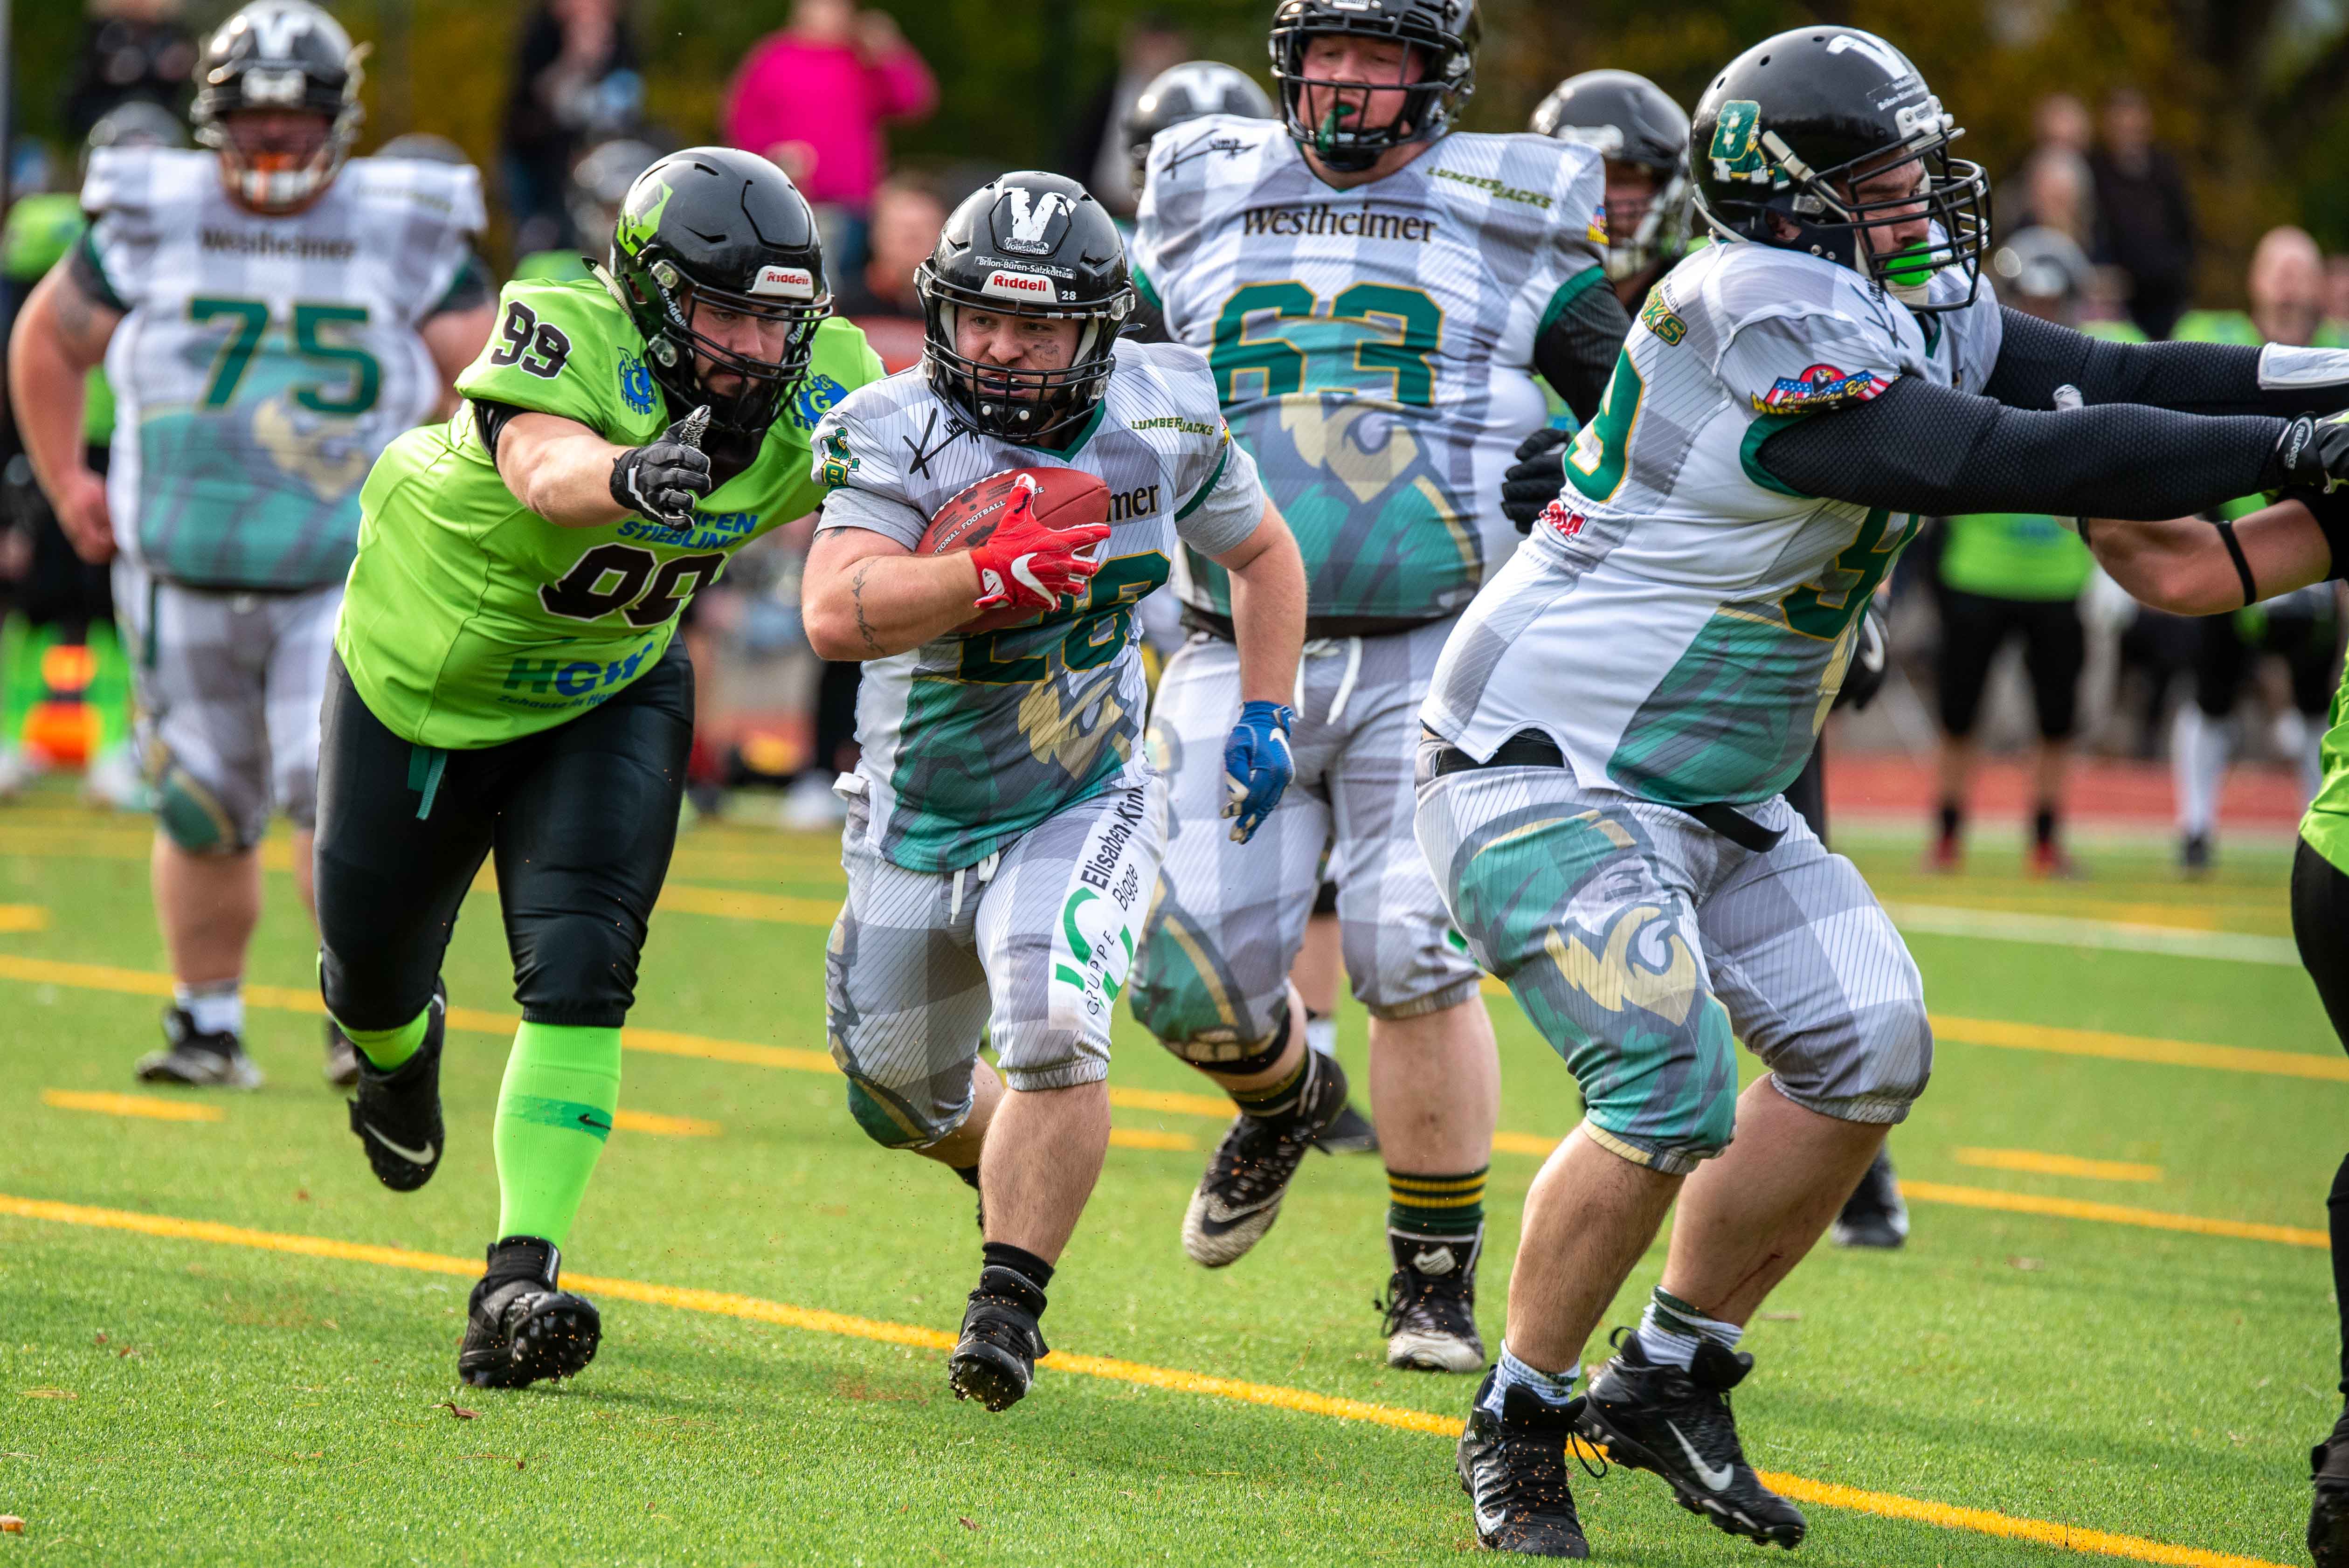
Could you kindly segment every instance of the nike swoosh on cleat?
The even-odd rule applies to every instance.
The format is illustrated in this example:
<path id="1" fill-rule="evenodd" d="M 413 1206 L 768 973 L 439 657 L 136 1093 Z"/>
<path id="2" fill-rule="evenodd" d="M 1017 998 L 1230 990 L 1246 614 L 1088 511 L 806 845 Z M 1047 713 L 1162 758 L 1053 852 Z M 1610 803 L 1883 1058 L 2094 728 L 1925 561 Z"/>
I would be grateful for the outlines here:
<path id="1" fill-rule="evenodd" d="M 1219 1197 L 1211 1196 L 1204 1206 L 1203 1217 L 1211 1223 L 1226 1224 L 1254 1216 L 1277 1202 L 1278 1198 L 1270 1198 L 1243 1208 L 1236 1208 L 1228 1205 Z"/>
<path id="2" fill-rule="evenodd" d="M 1725 1465 L 1716 1470 L 1704 1462 L 1677 1427 L 1668 1420 L 1666 1425 L 1682 1447 L 1697 1476 L 1709 1490 L 1717 1492 L 1726 1489 L 1733 1479 L 1733 1468 Z"/>
<path id="3" fill-rule="evenodd" d="M 433 1163 L 437 1153 L 434 1145 L 428 1141 L 420 1150 L 405 1148 L 384 1135 L 370 1123 L 361 1123 L 367 1133 L 391 1152 L 415 1164 L 427 1165 Z"/>
<path id="4" fill-rule="evenodd" d="M 1506 1515 L 1498 1513 L 1488 1513 L 1478 1508 L 1474 1514 L 1479 1532 L 1487 1536 L 1496 1534 L 1507 1522 Z"/>

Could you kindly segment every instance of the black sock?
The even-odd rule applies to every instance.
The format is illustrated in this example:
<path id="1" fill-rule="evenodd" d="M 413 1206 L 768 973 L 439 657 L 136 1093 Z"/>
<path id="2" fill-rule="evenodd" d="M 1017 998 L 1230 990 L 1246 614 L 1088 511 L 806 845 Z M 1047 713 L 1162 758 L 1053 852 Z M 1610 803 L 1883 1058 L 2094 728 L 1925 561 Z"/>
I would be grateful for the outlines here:
<path id="1" fill-rule="evenodd" d="M 2035 812 L 2033 823 L 2034 843 L 2042 849 L 2051 848 L 2055 844 L 2058 817 L 2053 806 L 2042 805 Z"/>
<path id="2" fill-rule="evenodd" d="M 2342 1344 L 2342 1389 L 2345 1400 L 2349 1400 L 2349 1158 L 2345 1158 L 2336 1174 L 2328 1201 L 2333 1266 L 2337 1309 L 2341 1316 Z"/>
<path id="3" fill-rule="evenodd" d="M 1313 1082 L 1318 1054 L 1309 1047 L 1300 1051 L 1294 1069 L 1279 1079 L 1250 1089 L 1229 1088 L 1228 1092 L 1237 1107 L 1245 1115 L 1262 1120 L 1278 1122 L 1296 1114 L 1303 1105 Z"/>
<path id="4" fill-rule="evenodd" d="M 977 1163 L 965 1167 L 950 1167 L 954 1173 L 963 1183 L 975 1191 L 980 1191 L 979 1167 Z"/>
<path id="5" fill-rule="evenodd" d="M 1026 1250 L 1006 1243 L 986 1242 L 981 1249 L 985 1266 L 1008 1268 L 1029 1279 L 1040 1292 L 1048 1290 L 1055 1271 L 1054 1266 Z"/>
<path id="6" fill-rule="evenodd" d="M 1953 802 L 1943 802 L 1939 809 L 1940 834 L 1945 840 L 1954 839 L 1959 835 L 1962 822 L 1962 807 Z"/>

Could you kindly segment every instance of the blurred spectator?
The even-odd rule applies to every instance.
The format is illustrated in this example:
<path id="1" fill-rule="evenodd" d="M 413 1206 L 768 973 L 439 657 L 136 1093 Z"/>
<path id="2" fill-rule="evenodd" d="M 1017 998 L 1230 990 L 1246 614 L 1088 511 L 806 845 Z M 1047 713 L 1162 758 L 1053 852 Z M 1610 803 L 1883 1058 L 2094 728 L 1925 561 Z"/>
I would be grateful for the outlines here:
<path id="1" fill-rule="evenodd" d="M 2325 323 L 2320 333 L 2318 343 L 2324 346 L 2349 346 L 2349 255 L 2333 255 L 2325 262 Z"/>
<path id="2" fill-rule="evenodd" d="M 107 112 L 128 98 L 143 98 L 175 109 L 181 108 L 198 51 L 196 37 L 181 19 L 181 0 L 90 0 L 82 48 L 63 106 L 68 130 L 77 139 L 84 138 Z"/>
<path id="3" fill-rule="evenodd" d="M 937 89 L 930 70 L 885 12 L 858 9 L 853 0 L 795 0 L 789 25 L 753 46 L 730 88 L 722 121 L 727 142 L 773 160 L 792 176 L 824 222 L 827 259 L 840 272 L 862 263 L 865 215 L 886 165 L 883 123 L 924 119 L 935 108 Z"/>
<path id="4" fill-rule="evenodd" d="M 517 254 L 543 251 L 574 242 L 564 200 L 567 178 L 579 151 L 586 143 L 631 129 L 640 119 L 643 97 L 639 54 L 617 0 L 543 0 L 523 28 L 502 132 L 502 164 L 515 229 L 513 242 Z"/>
<path id="5" fill-rule="evenodd" d="M 2093 146 L 2093 123 L 2087 107 L 2075 96 L 2065 91 L 2045 94 L 2033 108 L 2034 143 L 2039 150 L 2062 150 L 2085 159 Z"/>
<path id="6" fill-rule="evenodd" d="M 2043 877 L 2077 874 L 2061 840 L 2079 685 L 2087 648 L 2077 602 L 2093 574 L 2094 560 L 2078 537 L 2051 515 L 1999 513 L 1948 518 L 1939 561 L 1940 640 L 1938 676 L 1940 722 L 1939 832 L 1928 863 L 1932 871 L 1953 872 L 1962 863 L 1965 822 L 1976 756 L 1974 729 L 1996 658 L 2010 639 L 2022 642 L 2039 731 L 2033 772 L 2035 808 L 2030 864 Z M 2086 257 L 2070 237 L 2051 228 L 2032 228 L 2013 235 L 1992 258 L 2002 304 L 2061 325 L 2074 325 L 2092 273 Z"/>
<path id="7" fill-rule="evenodd" d="M 1188 34 L 1164 12 L 1147 11 L 1129 21 L 1122 37 L 1118 72 L 1097 90 L 1075 123 L 1061 155 L 1061 171 L 1081 181 L 1114 215 L 1131 216 L 1136 204 L 1122 128 L 1145 88 L 1163 72 L 1186 60 L 1192 52 Z"/>
<path id="8" fill-rule="evenodd" d="M 2102 219 L 2102 257 L 2125 272 L 2130 282 L 2128 315 L 2149 338 L 2167 337 L 2190 298 L 2197 241 L 2194 218 L 2185 179 L 2173 156 L 2153 140 L 2153 117 L 2145 98 L 2133 88 L 2116 89 L 2106 102 L 2103 145 L 2091 156 L 2096 206 Z"/>
<path id="9" fill-rule="evenodd" d="M 2042 146 L 2027 159 L 2020 172 L 2021 198 L 2013 209 L 2009 232 L 2016 233 L 2035 228 L 2058 232 L 2085 252 L 2095 243 L 2094 176 L 2086 158 L 2064 146 Z"/>
<path id="10" fill-rule="evenodd" d="M 834 313 L 858 321 L 891 370 L 903 368 L 920 354 L 923 304 L 914 284 L 914 269 L 934 251 L 947 216 L 947 205 L 935 189 L 924 182 L 898 175 L 883 183 L 874 194 L 868 232 L 868 255 L 862 268 L 833 277 Z M 883 343 L 874 330 L 894 323 L 912 323 L 915 328 L 908 340 Z"/>
<path id="11" fill-rule="evenodd" d="M 606 259 L 621 207 L 635 181 L 663 155 L 652 143 L 634 138 L 622 138 L 599 143 L 581 156 L 566 181 L 564 201 L 570 222 L 570 244 L 523 254 L 514 264 L 513 281 L 575 281 L 590 277 L 586 259 Z"/>

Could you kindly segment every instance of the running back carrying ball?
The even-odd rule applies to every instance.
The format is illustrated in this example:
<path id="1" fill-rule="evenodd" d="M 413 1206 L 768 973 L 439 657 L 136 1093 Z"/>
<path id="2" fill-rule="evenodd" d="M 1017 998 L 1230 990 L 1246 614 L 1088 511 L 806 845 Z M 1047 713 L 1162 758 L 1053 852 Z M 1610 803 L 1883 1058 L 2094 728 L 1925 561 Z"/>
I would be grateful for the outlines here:
<path id="1" fill-rule="evenodd" d="M 919 542 L 916 553 L 936 556 L 967 551 L 978 552 L 983 613 L 956 627 L 957 634 L 971 634 L 998 630 L 1034 619 L 1043 609 L 1041 599 L 1078 593 L 1099 563 L 1082 552 L 1108 532 L 1110 492 L 1105 481 L 1092 474 L 1065 468 L 1021 468 L 991 476 L 958 491 L 939 507 Z M 1073 530 L 1095 531 L 1071 560 L 1050 568 L 1037 559 L 1041 533 Z"/>

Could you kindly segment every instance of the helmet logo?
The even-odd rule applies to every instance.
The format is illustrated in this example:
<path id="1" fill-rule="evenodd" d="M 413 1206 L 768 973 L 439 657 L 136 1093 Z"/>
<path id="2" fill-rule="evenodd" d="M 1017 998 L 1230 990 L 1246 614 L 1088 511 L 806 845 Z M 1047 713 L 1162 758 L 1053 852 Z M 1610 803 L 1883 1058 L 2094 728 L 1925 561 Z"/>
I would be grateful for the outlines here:
<path id="1" fill-rule="evenodd" d="M 999 208 L 1009 217 L 1009 235 L 998 237 L 1002 248 L 1020 254 L 1038 255 L 1049 254 L 1055 246 L 1051 232 L 1055 220 L 1065 220 L 1074 210 L 1074 201 L 1065 193 L 1050 191 L 1033 192 L 1016 185 L 1006 190 Z"/>
<path id="2" fill-rule="evenodd" d="M 817 293 L 812 273 L 805 269 L 767 264 L 761 267 L 749 292 L 754 295 L 778 295 L 797 300 L 812 300 Z"/>
<path id="3" fill-rule="evenodd" d="M 1731 99 L 1723 103 L 1709 150 L 1714 179 L 1722 181 L 1767 181 L 1769 175 L 1756 143 L 1760 105 L 1754 100 Z"/>
<path id="4" fill-rule="evenodd" d="M 1611 123 L 1588 126 L 1561 126 L 1553 134 L 1553 139 L 1564 143 L 1590 148 L 1609 158 L 1619 158 L 1625 147 L 1625 137 L 1620 128 Z"/>
<path id="5" fill-rule="evenodd" d="M 1843 33 L 1829 41 L 1826 51 L 1831 56 L 1851 51 L 1862 53 L 1884 70 L 1889 77 L 1899 78 L 1912 75 L 1911 69 L 1903 59 L 1880 40 L 1868 35 Z"/>
<path id="6" fill-rule="evenodd" d="M 1055 289 L 1050 279 L 1042 274 L 998 269 L 990 272 L 979 292 L 985 296 L 1015 300 L 1040 300 L 1050 302 L 1054 298 Z"/>
<path id="7" fill-rule="evenodd" d="M 280 59 L 293 57 L 299 36 L 310 30 L 310 19 L 299 8 L 288 7 L 280 9 L 256 7 L 246 14 L 246 20 L 256 36 L 257 53 L 264 58 Z"/>

